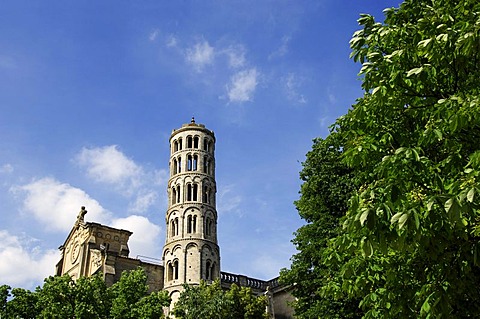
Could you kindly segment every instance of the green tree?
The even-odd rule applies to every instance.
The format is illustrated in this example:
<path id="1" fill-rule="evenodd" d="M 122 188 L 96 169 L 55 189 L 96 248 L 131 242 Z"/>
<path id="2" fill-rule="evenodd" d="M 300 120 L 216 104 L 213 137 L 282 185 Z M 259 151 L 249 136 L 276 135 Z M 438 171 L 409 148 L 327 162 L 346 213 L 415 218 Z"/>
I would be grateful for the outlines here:
<path id="1" fill-rule="evenodd" d="M 223 318 L 230 319 L 238 319 L 236 318 L 253 319 L 268 318 L 266 311 L 267 300 L 266 296 L 258 296 L 254 295 L 251 288 L 245 287 L 240 287 L 234 284 L 232 284 L 229 290 L 225 291 L 225 296 L 227 308 L 227 315 Z"/>
<path id="2" fill-rule="evenodd" d="M 250 319 L 268 318 L 265 309 L 267 301 L 265 296 L 255 296 L 250 288 L 242 287 L 240 288 L 233 284 L 228 291 L 223 291 L 218 280 L 209 285 L 203 281 L 198 285 L 184 285 L 184 289 L 174 307 L 173 312 L 176 318 L 187 319 L 237 319 L 241 318 Z"/>
<path id="3" fill-rule="evenodd" d="M 325 139 L 314 139 L 312 150 L 307 153 L 300 176 L 303 183 L 300 190 L 301 198 L 295 202 L 299 215 L 308 223 L 297 230 L 293 242 L 299 252 L 292 257 L 291 269 L 282 269 L 280 279 L 285 284 L 290 284 L 293 288 L 293 295 L 297 298 L 294 303 L 295 313 L 298 318 L 355 318 L 360 316 L 361 312 L 358 306 L 360 300 L 349 297 L 341 292 L 338 286 L 335 293 L 325 294 L 323 290 L 327 283 L 333 285 L 332 280 L 338 276 L 339 267 L 325 264 L 328 258 L 342 258 L 335 251 L 327 254 L 328 243 L 342 231 L 340 221 L 347 211 L 348 201 L 355 187 L 355 181 L 356 177 L 352 169 L 347 167 L 341 160 L 343 146 L 338 133 L 333 132 Z"/>
<path id="4" fill-rule="evenodd" d="M 12 299 L 6 301 L 10 294 L 10 286 L 0 286 L 1 307 L 0 318 L 49 318 L 86 318 L 90 319 L 97 318 L 116 318 L 155 319 L 164 318 L 163 308 L 170 306 L 170 296 L 164 291 L 148 293 L 148 287 L 146 283 L 147 278 L 144 269 L 140 268 L 135 270 L 123 272 L 119 282 L 108 288 L 100 276 L 81 277 L 75 283 L 69 275 L 59 276 L 52 276 L 44 280 L 44 284 L 33 292 L 20 288 L 15 288 L 11 290 Z"/>
<path id="5" fill-rule="evenodd" d="M 2 318 L 6 317 L 6 314 L 7 300 L 10 295 L 9 290 L 10 292 L 11 287 L 7 285 L 1 285 L 0 288 L 0 318 Z"/>
<path id="6" fill-rule="evenodd" d="M 63 318 L 73 318 L 75 315 L 75 303 L 74 282 L 68 274 L 63 276 L 51 276 L 45 279 L 42 287 L 37 287 L 35 294 L 30 295 L 37 298 L 36 306 L 40 309 L 39 316 L 41 318 L 56 318 L 60 319 Z"/>
<path id="7" fill-rule="evenodd" d="M 73 287 L 75 306 L 74 312 L 75 314 L 75 318 L 82 318 L 86 319 L 95 318 L 108 318 L 112 304 L 111 299 L 110 292 L 108 291 L 105 283 L 101 276 L 95 276 L 91 277 L 81 277 L 78 279 Z"/>
<path id="8" fill-rule="evenodd" d="M 135 270 L 123 272 L 120 280 L 109 288 L 109 292 L 112 297 L 112 305 L 110 313 L 112 318 L 122 319 L 133 318 L 131 319 L 163 318 L 163 307 L 170 306 L 170 296 L 164 291 L 148 294 L 147 276 L 145 272 L 141 267 Z"/>
<path id="9" fill-rule="evenodd" d="M 11 292 L 12 298 L 7 304 L 6 313 L 5 317 L 1 318 L 14 318 L 33 319 L 38 317 L 40 313 L 40 309 L 37 305 L 38 299 L 36 292 L 32 292 L 28 290 L 21 288 L 13 288 Z"/>
<path id="10" fill-rule="evenodd" d="M 323 206 L 325 191 L 340 203 L 346 203 L 339 194 L 322 188 L 315 181 L 324 179 L 336 189 L 336 182 L 328 179 L 330 175 L 335 176 L 335 166 L 309 171 L 309 161 L 316 155 L 321 163 L 322 148 L 312 148 L 302 172 L 305 177 L 297 207 L 300 214 L 308 223 L 297 232 L 295 240 L 299 253 L 292 258 L 292 268 L 281 275 L 284 280 L 295 285 L 294 293 L 299 296 L 296 308 L 304 318 L 336 316 L 325 307 L 330 300 L 341 303 L 358 300 L 364 318 L 457 318 L 476 317 L 480 310 L 480 271 L 478 258 L 480 233 L 479 199 L 480 144 L 480 3 L 476 0 L 406 0 L 397 8 L 386 9 L 384 23 L 378 23 L 371 15 L 362 15 L 358 22 L 363 28 L 355 33 L 350 43 L 354 60 L 363 64 L 360 73 L 364 94 L 348 112 L 337 120 L 328 138 L 316 143 L 336 146 L 343 165 L 354 174 L 354 191 L 343 193 L 350 197 L 344 211 Z M 335 222 L 321 221 L 330 214 Z M 340 218 L 342 227 L 334 228 Z M 349 314 L 339 313 L 338 318 Z"/>
<path id="11" fill-rule="evenodd" d="M 340 251 L 348 260 L 341 265 L 340 280 L 344 292 L 361 298 L 365 317 L 443 317 L 454 318 L 475 316 L 480 310 L 480 271 L 478 257 L 480 233 L 479 215 L 480 131 L 480 3 L 476 0 L 406 0 L 397 8 L 386 9 L 384 23 L 378 23 L 371 15 L 363 15 L 359 20 L 362 29 L 355 33 L 350 43 L 354 60 L 363 64 L 360 71 L 364 94 L 346 115 L 337 120 L 336 127 L 344 142 L 343 161 L 356 172 L 363 172 L 357 192 L 352 196 L 344 222 L 344 231 L 331 244 L 332 250 Z"/>

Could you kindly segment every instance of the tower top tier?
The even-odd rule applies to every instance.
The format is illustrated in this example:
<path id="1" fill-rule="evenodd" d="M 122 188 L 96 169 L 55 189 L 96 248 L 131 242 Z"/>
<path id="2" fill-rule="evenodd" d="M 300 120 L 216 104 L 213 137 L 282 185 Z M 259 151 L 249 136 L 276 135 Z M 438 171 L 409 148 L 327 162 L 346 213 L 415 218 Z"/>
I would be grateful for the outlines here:
<path id="1" fill-rule="evenodd" d="M 213 131 L 206 128 L 204 124 L 202 124 L 196 123 L 194 118 L 192 116 L 192 119 L 190 123 L 183 124 L 181 128 L 177 129 L 173 129 L 170 138 L 170 140 L 175 136 L 182 132 L 196 130 L 194 131 L 199 131 L 212 137 L 214 142 L 215 140 L 215 135 Z"/>

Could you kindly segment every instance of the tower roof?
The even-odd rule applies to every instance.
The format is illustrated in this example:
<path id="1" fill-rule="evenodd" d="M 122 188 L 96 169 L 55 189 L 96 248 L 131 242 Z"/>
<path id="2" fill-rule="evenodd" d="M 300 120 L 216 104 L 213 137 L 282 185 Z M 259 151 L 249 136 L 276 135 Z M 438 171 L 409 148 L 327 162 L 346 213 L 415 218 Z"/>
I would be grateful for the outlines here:
<path id="1" fill-rule="evenodd" d="M 202 131 L 210 135 L 215 139 L 215 135 L 213 131 L 206 128 L 204 124 L 196 123 L 195 118 L 192 116 L 190 123 L 188 123 L 182 124 L 181 128 L 177 129 L 173 129 L 171 134 L 171 138 L 175 135 L 181 132 L 189 130 L 193 130 Z"/>

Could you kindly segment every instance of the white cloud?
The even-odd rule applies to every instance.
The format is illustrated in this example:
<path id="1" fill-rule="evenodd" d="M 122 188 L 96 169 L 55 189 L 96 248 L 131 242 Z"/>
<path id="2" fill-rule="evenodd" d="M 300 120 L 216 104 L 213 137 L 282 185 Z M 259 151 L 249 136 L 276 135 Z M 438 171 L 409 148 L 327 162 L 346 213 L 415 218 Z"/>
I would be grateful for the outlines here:
<path id="1" fill-rule="evenodd" d="M 173 48 L 177 47 L 178 43 L 178 41 L 176 37 L 173 35 L 171 34 L 167 37 L 166 42 L 166 46 L 169 48 Z"/>
<path id="2" fill-rule="evenodd" d="M 132 160 L 126 157 L 122 152 L 118 150 L 117 145 L 110 145 L 110 146 L 91 148 L 83 148 L 76 158 L 81 166 L 86 167 L 88 176 L 98 182 L 104 182 L 104 183 L 125 185 L 127 183 L 134 187 L 137 183 L 138 176 L 142 174 L 142 169 Z"/>
<path id="3" fill-rule="evenodd" d="M 192 64 L 195 70 L 199 72 L 203 70 L 205 66 L 213 63 L 215 53 L 214 48 L 210 46 L 208 42 L 204 40 L 205 41 L 197 43 L 191 48 L 186 48 L 186 61 Z"/>
<path id="4" fill-rule="evenodd" d="M 7 163 L 7 164 L 2 165 L 0 168 L 0 173 L 10 174 L 11 173 L 15 170 L 14 169 L 12 165 Z"/>
<path id="5" fill-rule="evenodd" d="M 237 68 L 242 67 L 244 66 L 246 62 L 245 55 L 245 48 L 241 45 L 232 45 L 230 46 L 221 52 L 228 56 L 229 67 L 233 68 Z"/>
<path id="6" fill-rule="evenodd" d="M 86 206 L 89 212 L 84 219 L 89 220 L 93 220 L 101 223 L 107 221 L 112 213 L 105 210 L 101 205 L 82 190 L 65 183 L 62 183 L 52 178 L 47 177 L 32 182 L 22 186 L 12 187 L 11 190 L 15 195 L 24 195 L 23 204 L 23 208 L 26 213 L 33 215 L 35 219 L 42 223 L 49 231 L 69 231 L 73 225 L 80 210 L 81 206 Z"/>
<path id="7" fill-rule="evenodd" d="M 16 237 L 5 230 L 0 230 L 0 272 L 1 284 L 6 284 L 15 287 L 20 287 L 28 289 L 33 289 L 42 282 L 44 278 L 54 274 L 54 270 L 55 264 L 60 260 L 60 255 L 58 250 L 42 250 L 37 247 L 30 247 L 29 243 L 32 239 Z"/>
<path id="8" fill-rule="evenodd" d="M 155 170 L 147 171 L 141 166 L 137 164 L 118 149 L 116 145 L 109 146 L 89 148 L 83 148 L 75 158 L 78 164 L 82 167 L 86 169 L 87 175 L 96 182 L 103 183 L 113 186 L 112 189 L 119 192 L 123 196 L 128 198 L 133 201 L 129 205 L 129 212 L 139 213 L 147 211 L 159 198 L 157 191 L 161 186 L 166 185 L 168 178 L 167 170 Z"/>
<path id="9" fill-rule="evenodd" d="M 139 255 L 157 258 L 161 256 L 161 250 L 163 246 L 163 239 L 160 238 L 161 232 L 161 228 L 157 225 L 149 221 L 146 217 L 136 215 L 132 215 L 125 218 L 116 219 L 112 221 L 112 227 L 129 230 L 133 233 L 129 240 L 130 256 L 134 258 Z"/>
<path id="10" fill-rule="evenodd" d="M 149 207 L 153 205 L 158 198 L 158 194 L 153 191 L 146 190 L 139 192 L 134 202 L 130 204 L 128 211 L 132 212 L 137 213 L 145 212 Z"/>
<path id="11" fill-rule="evenodd" d="M 258 83 L 257 81 L 258 73 L 255 67 L 250 69 L 241 71 L 237 73 L 232 76 L 230 84 L 226 86 L 228 98 L 230 102 L 239 102 L 252 101 L 253 97 L 256 87 Z"/>
<path id="12" fill-rule="evenodd" d="M 158 29 L 156 29 L 152 31 L 149 35 L 149 40 L 153 42 L 154 41 L 155 41 L 158 36 L 160 32 Z"/>

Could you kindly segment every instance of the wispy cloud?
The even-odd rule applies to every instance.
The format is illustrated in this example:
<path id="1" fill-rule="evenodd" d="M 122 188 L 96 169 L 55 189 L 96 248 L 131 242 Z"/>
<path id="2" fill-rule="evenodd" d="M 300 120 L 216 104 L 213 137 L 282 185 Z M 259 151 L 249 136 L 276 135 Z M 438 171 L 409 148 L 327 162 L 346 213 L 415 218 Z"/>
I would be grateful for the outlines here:
<path id="1" fill-rule="evenodd" d="M 307 100 L 304 95 L 298 92 L 298 91 L 302 84 L 304 80 L 304 79 L 297 76 L 293 73 L 289 73 L 286 77 L 283 78 L 284 87 L 287 97 L 290 101 L 293 101 L 298 103 L 303 104 L 307 103 Z"/>
<path id="2" fill-rule="evenodd" d="M 286 36 L 282 37 L 280 46 L 273 52 L 268 56 L 269 60 L 285 56 L 288 52 L 288 46 L 291 39 L 291 37 L 289 36 Z"/>
<path id="3" fill-rule="evenodd" d="M 232 190 L 236 187 L 233 185 L 223 185 L 220 191 L 217 195 L 217 208 L 218 212 L 222 214 L 235 213 L 242 215 L 242 214 L 238 209 L 242 202 L 242 196 Z"/>
<path id="4" fill-rule="evenodd" d="M 215 51 L 213 47 L 209 45 L 208 41 L 203 40 L 203 41 L 196 43 L 193 47 L 187 48 L 185 54 L 187 62 L 191 64 L 197 72 L 201 72 L 208 65 L 213 63 L 214 59 Z"/>
<path id="5" fill-rule="evenodd" d="M 243 67 L 246 63 L 245 53 L 245 49 L 244 46 L 240 45 L 236 44 L 238 45 L 231 45 L 222 51 L 222 53 L 226 55 L 228 59 L 228 64 L 230 68 L 238 68 Z"/>
<path id="6" fill-rule="evenodd" d="M 0 173 L 7 174 L 13 173 L 14 169 L 12 165 L 8 163 L 6 164 L 5 164 L 1 166 L 0 167 Z"/>
<path id="7" fill-rule="evenodd" d="M 173 34 L 169 34 L 171 35 L 168 35 L 165 41 L 165 45 L 169 48 L 173 48 L 177 47 L 178 43 L 177 36 L 176 38 Z"/>
<path id="8" fill-rule="evenodd" d="M 0 230 L 0 278 L 2 278 L 2 284 L 6 284 L 15 287 L 22 287 L 28 289 L 35 289 L 33 286 L 40 282 L 46 277 L 53 275 L 54 269 L 54 265 L 59 261 L 59 253 L 57 249 L 44 250 L 32 245 L 32 238 L 22 237 L 16 236 L 10 233 L 6 230 Z"/>
<path id="9" fill-rule="evenodd" d="M 156 40 L 160 33 L 161 32 L 157 29 L 154 29 L 149 35 L 149 40 L 153 42 L 154 41 Z"/>
<path id="10" fill-rule="evenodd" d="M 230 83 L 226 85 L 227 95 L 230 102 L 244 102 L 253 100 L 253 96 L 258 83 L 257 79 L 259 75 L 255 67 L 251 69 L 240 71 L 235 74 L 231 77 Z"/>

